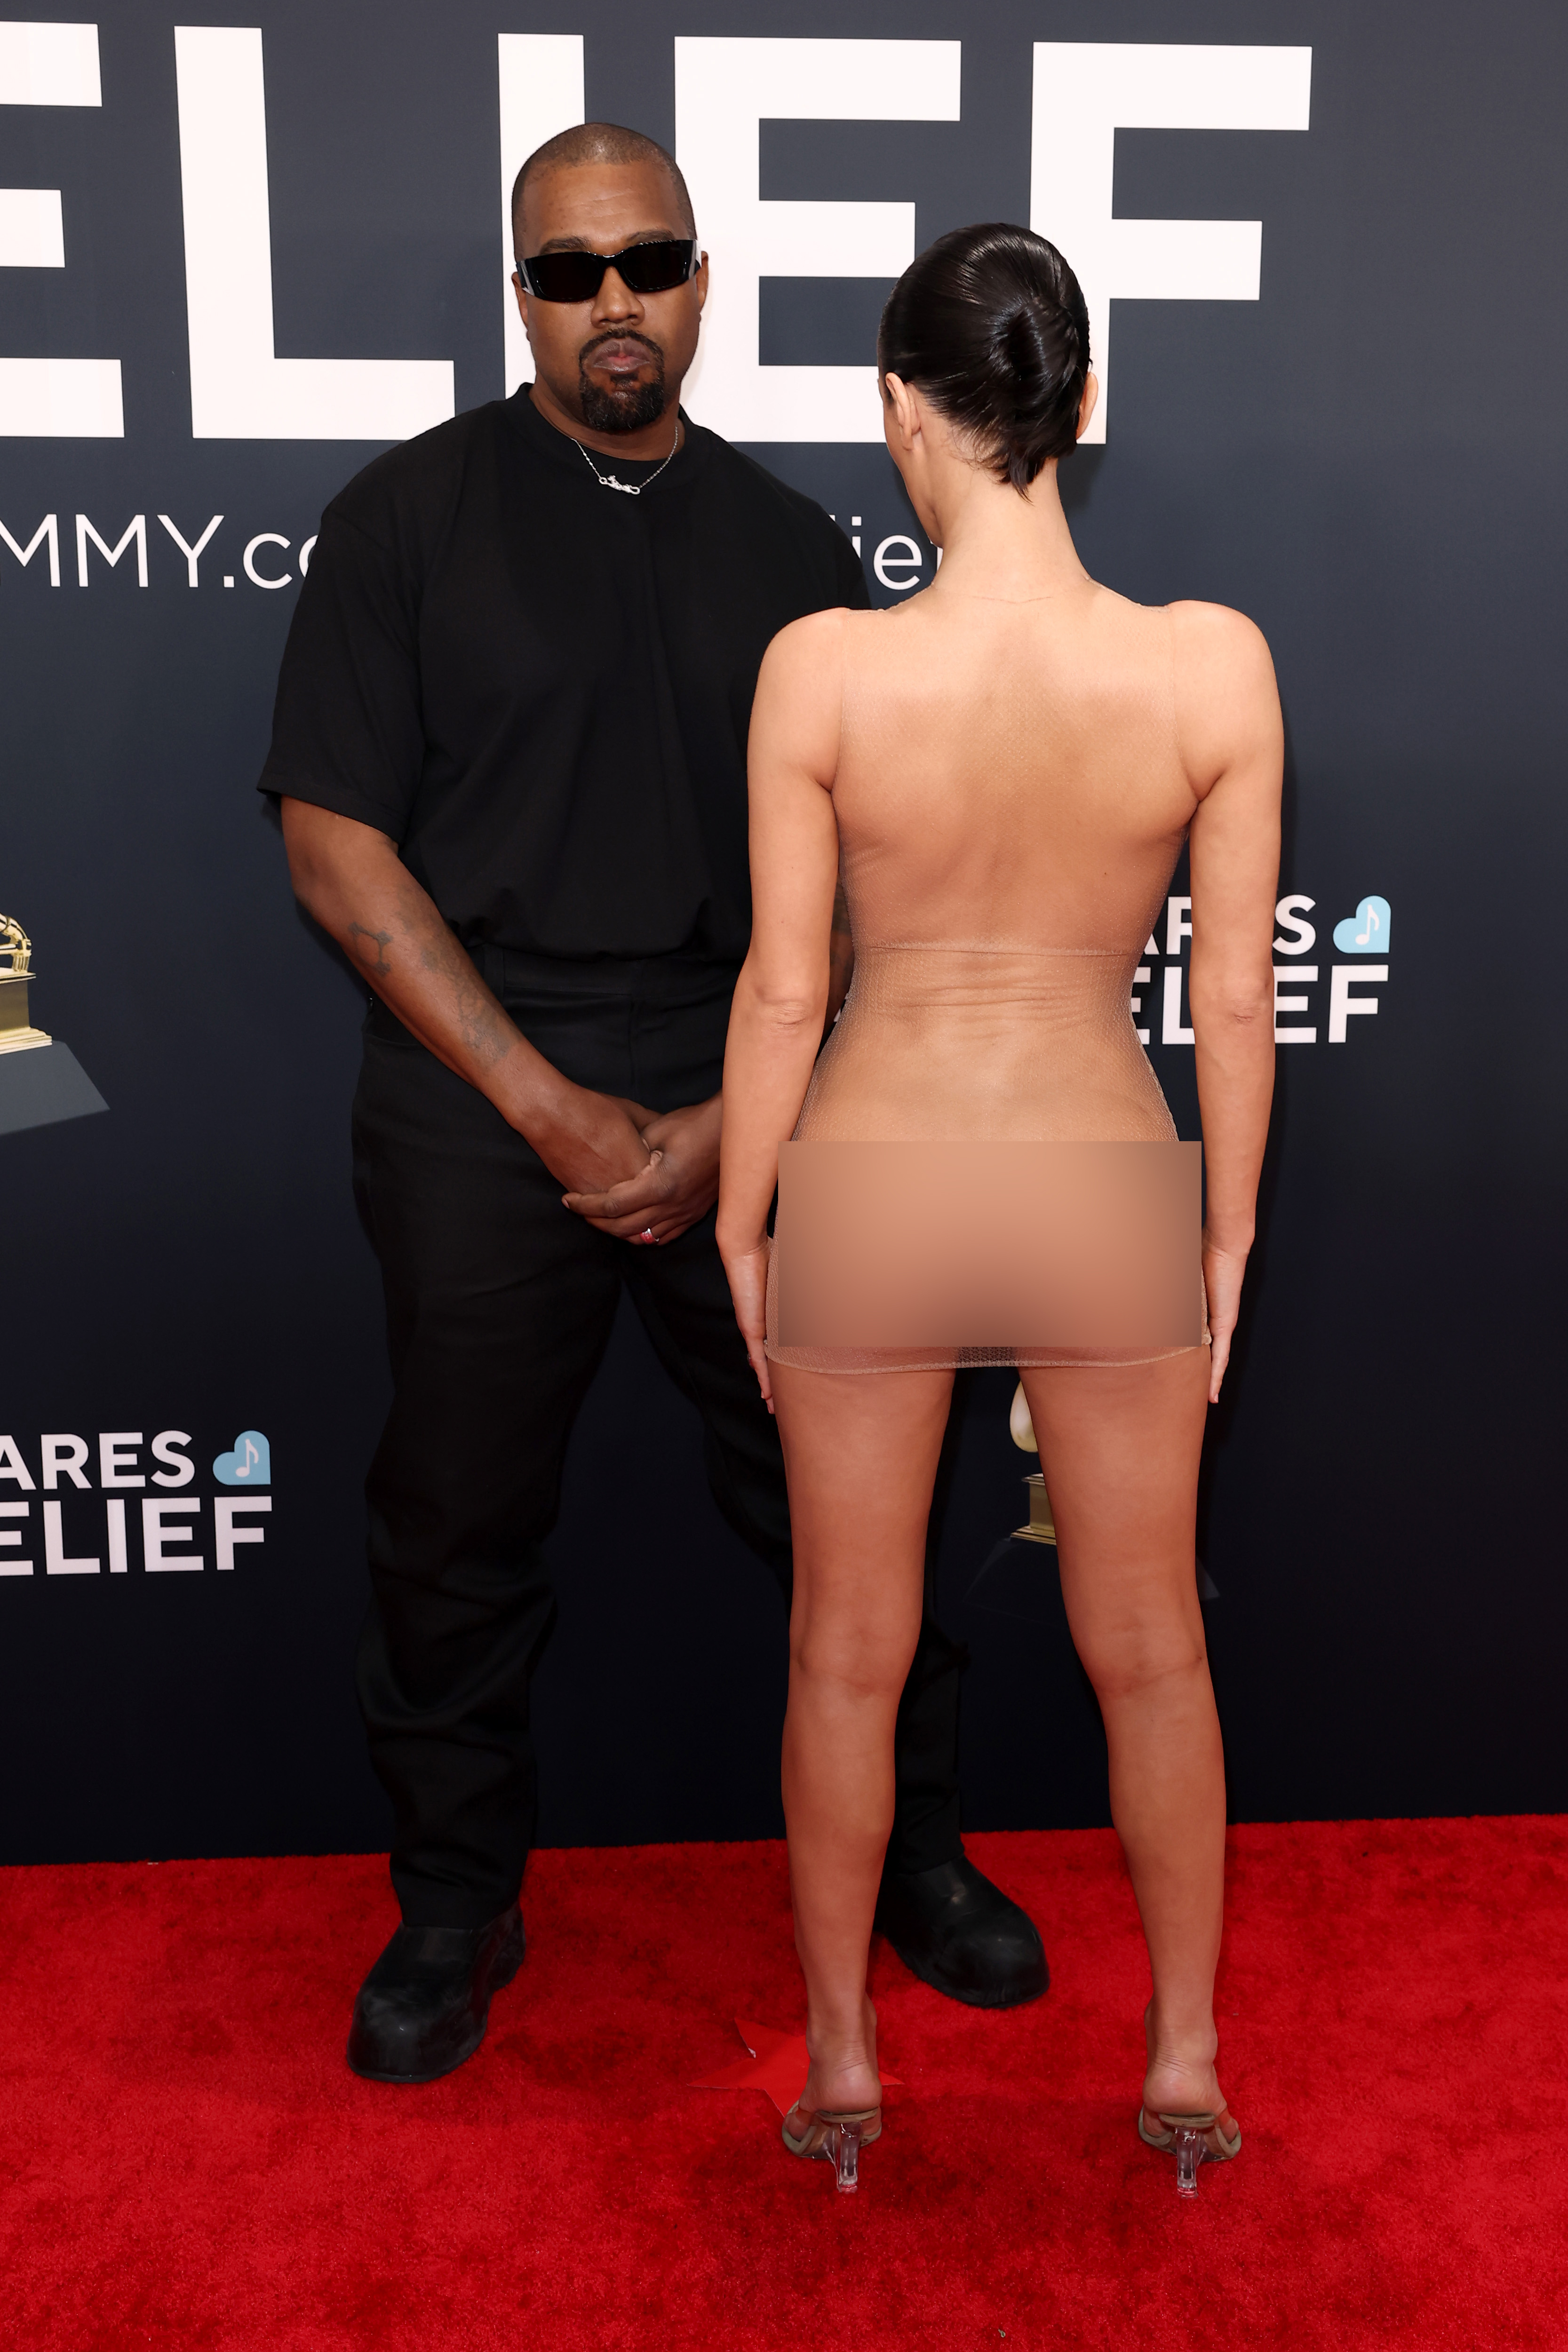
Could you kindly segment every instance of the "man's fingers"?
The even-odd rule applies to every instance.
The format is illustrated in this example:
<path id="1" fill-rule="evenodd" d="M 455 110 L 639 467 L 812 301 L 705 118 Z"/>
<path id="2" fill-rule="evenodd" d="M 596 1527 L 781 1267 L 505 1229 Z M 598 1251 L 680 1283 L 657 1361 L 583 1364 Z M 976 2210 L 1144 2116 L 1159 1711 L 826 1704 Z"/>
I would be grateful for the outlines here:
<path id="1" fill-rule="evenodd" d="M 563 1203 L 576 1213 L 596 1219 L 613 1219 L 656 1211 L 662 1205 L 663 1195 L 647 1187 L 643 1179 L 638 1178 L 596 1192 L 570 1192 L 562 1195 Z"/>
<path id="2" fill-rule="evenodd" d="M 653 1243 L 663 1244 L 678 1239 L 697 1220 L 687 1216 L 661 1214 L 640 1211 L 616 1218 L 587 1216 L 585 1222 L 614 1238 L 638 1245 L 648 1245 L 650 1234 Z"/>
<path id="3" fill-rule="evenodd" d="M 645 1171 L 605 1190 L 597 1192 L 568 1192 L 562 1196 L 565 1206 L 593 1221 L 622 1218 L 659 1209 L 668 1198 L 668 1183 L 659 1180 L 663 1155 L 656 1152 Z"/>

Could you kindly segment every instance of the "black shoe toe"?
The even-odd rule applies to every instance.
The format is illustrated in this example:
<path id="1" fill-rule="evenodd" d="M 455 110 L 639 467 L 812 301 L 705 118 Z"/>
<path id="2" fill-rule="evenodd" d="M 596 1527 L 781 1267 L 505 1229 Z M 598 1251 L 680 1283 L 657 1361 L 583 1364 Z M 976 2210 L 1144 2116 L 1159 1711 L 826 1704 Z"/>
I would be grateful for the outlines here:
<path id="1" fill-rule="evenodd" d="M 1047 1989 L 1050 1973 L 1039 1935 L 1028 1916 L 963 1856 L 922 1873 L 888 1874 L 882 1885 L 875 1924 L 912 1972 L 936 1990 L 970 2006 L 1007 2009 L 1039 1998 Z"/>
<path id="2" fill-rule="evenodd" d="M 484 2039 L 491 1995 L 515 1977 L 527 1948 L 519 1909 L 515 1906 L 478 1930 L 400 1926 L 362 1985 L 356 2000 L 346 2054 L 350 2069 L 368 2080 L 411 2084 L 437 2080 L 470 2057 Z"/>

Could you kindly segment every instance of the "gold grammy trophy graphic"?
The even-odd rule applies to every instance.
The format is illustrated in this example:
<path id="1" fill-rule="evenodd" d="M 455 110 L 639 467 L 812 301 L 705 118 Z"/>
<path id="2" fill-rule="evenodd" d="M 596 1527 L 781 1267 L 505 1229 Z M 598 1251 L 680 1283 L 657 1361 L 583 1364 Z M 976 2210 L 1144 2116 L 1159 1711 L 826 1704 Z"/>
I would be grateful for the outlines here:
<path id="1" fill-rule="evenodd" d="M 30 1024 L 28 998 L 31 943 L 19 923 L 10 917 L 0 915 L 0 1055 L 51 1045 L 51 1036 Z"/>
<path id="2" fill-rule="evenodd" d="M 1024 1478 L 1029 1498 L 1030 1518 L 1026 1525 L 1014 1531 L 1015 1538 L 1053 1546 L 1057 1543 L 1054 1516 L 1042 1472 L 1037 1472 Z M 1016 1391 L 1009 1415 L 1009 1430 L 1015 1444 L 1026 1453 L 1038 1451 L 1027 1401 L 1021 1381 Z"/>
<path id="3" fill-rule="evenodd" d="M 67 1045 L 33 1024 L 30 1016 L 31 943 L 18 920 L 0 913 L 0 1138 L 107 1110 L 108 1106 Z"/>

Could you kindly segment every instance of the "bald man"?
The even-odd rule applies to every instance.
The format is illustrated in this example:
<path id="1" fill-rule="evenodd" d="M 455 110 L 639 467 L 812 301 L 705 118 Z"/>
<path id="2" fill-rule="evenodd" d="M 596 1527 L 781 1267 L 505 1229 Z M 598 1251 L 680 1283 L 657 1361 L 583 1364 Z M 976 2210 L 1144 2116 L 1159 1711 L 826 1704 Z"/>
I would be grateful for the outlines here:
<path id="1" fill-rule="evenodd" d="M 372 1595 L 357 1675 L 373 1763 L 395 1809 L 391 1874 L 404 1919 L 358 1994 L 348 2063 L 374 2081 L 427 2082 L 465 2062 L 483 2039 L 491 1994 L 515 1975 L 525 1952 L 519 1894 L 536 1811 L 528 1681 L 553 1608 L 541 1548 L 555 1519 L 565 1445 L 626 1289 L 666 1370 L 702 1414 L 710 1487 L 722 1514 L 790 1591 L 788 1503 L 774 1426 L 757 1397 L 714 1242 L 721 1063 L 730 1001 L 750 929 L 744 750 L 761 655 L 776 631 L 807 612 L 868 602 L 858 560 L 824 512 L 683 415 L 679 393 L 696 352 L 709 275 L 679 170 L 652 140 L 595 123 L 552 140 L 524 164 L 513 194 L 517 297 L 536 365 L 533 383 L 378 457 L 329 507 L 288 639 L 262 790 L 279 797 L 295 894 L 350 956 L 372 992 L 353 1122 L 356 1201 L 383 1271 L 395 1398 L 368 1478 Z M 911 1969 L 960 2000 L 1004 2007 L 1045 1990 L 1046 1961 L 1033 1924 L 963 1855 L 955 1775 L 959 1654 L 928 1615 L 900 1716 L 898 1807 L 879 1920 Z"/>

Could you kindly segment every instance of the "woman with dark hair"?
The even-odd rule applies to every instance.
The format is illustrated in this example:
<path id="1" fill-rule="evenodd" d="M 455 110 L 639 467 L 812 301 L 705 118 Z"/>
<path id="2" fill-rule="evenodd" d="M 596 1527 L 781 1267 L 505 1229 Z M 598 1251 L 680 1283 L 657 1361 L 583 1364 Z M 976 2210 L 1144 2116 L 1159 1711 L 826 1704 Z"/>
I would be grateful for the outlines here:
<path id="1" fill-rule="evenodd" d="M 783 1773 L 798 1948 L 807 1982 L 809 2077 L 784 2130 L 794 2153 L 837 2157 L 842 2186 L 881 2124 L 868 1945 L 891 1807 L 894 1717 L 920 1622 L 925 1520 L 956 1366 L 1004 1362 L 1020 1370 L 1054 1512 L 1068 1618 L 1105 1718 L 1112 1806 L 1140 1907 L 1153 1977 L 1139 2135 L 1192 2168 L 1241 2146 L 1218 2082 L 1212 1991 L 1221 1935 L 1225 1791 L 1222 1751 L 1195 1588 L 1194 1501 L 1206 1403 L 1218 1398 L 1237 1318 L 1271 1097 L 1281 719 L 1268 647 L 1251 622 L 1214 604 L 1142 608 L 1091 581 L 1077 558 L 1056 480 L 1096 401 L 1082 294 L 1057 249 L 1024 229 L 994 225 L 953 232 L 916 259 L 887 304 L 879 348 L 887 444 L 942 564 L 933 584 L 889 613 L 821 612 L 784 630 L 764 659 L 750 740 L 754 932 L 730 1020 L 718 1237 L 750 1355 L 784 1439 L 797 1564 Z M 1207 1179 L 1200 1234 L 1195 1147 L 1181 1145 L 1132 1023 L 1129 989 L 1184 840 L 1190 843 L 1193 912 L 1190 997 Z M 839 877 L 853 935 L 854 978 L 842 1014 L 819 1057 Z"/>

